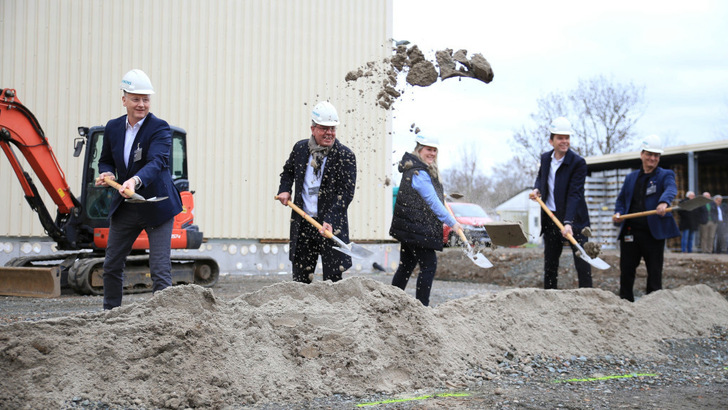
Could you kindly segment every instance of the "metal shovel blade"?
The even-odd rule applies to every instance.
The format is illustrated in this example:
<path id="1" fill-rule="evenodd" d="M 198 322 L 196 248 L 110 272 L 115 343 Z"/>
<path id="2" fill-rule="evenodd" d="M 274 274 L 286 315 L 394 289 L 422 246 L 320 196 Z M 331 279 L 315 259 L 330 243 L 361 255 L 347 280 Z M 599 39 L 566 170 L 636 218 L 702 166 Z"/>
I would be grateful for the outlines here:
<path id="1" fill-rule="evenodd" d="M 589 257 L 588 255 L 581 245 L 579 245 L 577 241 L 573 243 L 578 250 L 580 257 L 591 265 L 598 269 L 603 270 L 609 269 L 611 267 L 606 262 L 598 257 L 594 258 Z"/>
<path id="2" fill-rule="evenodd" d="M 168 199 L 168 197 L 167 196 L 163 197 L 155 197 L 149 198 L 147 199 L 138 194 L 134 194 L 131 198 L 126 199 L 125 201 L 131 203 L 146 203 L 157 202 Z"/>
<path id="3" fill-rule="evenodd" d="M 467 251 L 467 256 L 478 266 L 482 268 L 489 268 L 493 266 L 493 264 L 481 253 L 480 252 L 476 254 L 471 249 L 468 253 Z"/>
<path id="4" fill-rule="evenodd" d="M 332 236 L 331 239 L 335 241 L 339 246 L 339 247 L 334 246 L 333 248 L 339 251 L 355 258 L 361 259 L 365 259 L 373 255 L 373 252 L 363 247 L 352 242 L 348 244 L 344 243 L 342 240 L 335 236 Z"/>
<path id="5" fill-rule="evenodd" d="M 682 210 L 689 211 L 699 208 L 713 201 L 710 199 L 702 196 L 698 196 L 694 198 L 686 201 L 673 208 L 673 209 L 678 208 Z"/>

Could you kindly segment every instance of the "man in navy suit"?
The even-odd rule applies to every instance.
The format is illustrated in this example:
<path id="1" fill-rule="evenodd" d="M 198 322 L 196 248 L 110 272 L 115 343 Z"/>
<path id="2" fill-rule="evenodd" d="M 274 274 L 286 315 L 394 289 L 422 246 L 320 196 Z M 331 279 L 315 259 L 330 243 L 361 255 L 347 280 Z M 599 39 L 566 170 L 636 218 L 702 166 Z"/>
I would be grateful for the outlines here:
<path id="1" fill-rule="evenodd" d="M 150 113 L 150 96 L 154 93 L 151 81 L 143 71 L 136 69 L 128 72 L 123 78 L 120 87 L 123 91 L 122 102 L 128 114 L 109 121 L 105 127 L 102 151 L 99 160 L 99 175 L 96 180 L 96 186 L 106 186 L 105 177 L 121 181 L 120 195 L 115 196 L 109 210 L 110 220 L 109 238 L 105 255 L 103 281 L 104 296 L 103 309 L 108 310 L 121 305 L 123 289 L 123 275 L 126 259 L 132 249 L 132 245 L 142 230 L 146 230 L 149 241 L 149 261 L 154 292 L 171 287 L 171 237 L 174 218 L 183 209 L 180 196 L 173 183 L 169 169 L 169 158 L 172 140 L 169 124 Z M 123 200 L 128 197 L 124 192 L 126 188 L 146 198 L 167 196 L 167 200 L 149 203 L 130 203 Z"/>
<path id="2" fill-rule="evenodd" d="M 649 135 L 642 141 L 640 157 L 643 166 L 638 170 L 628 174 L 617 198 L 613 218 L 614 223 L 621 223 L 618 237 L 620 241 L 620 297 L 634 302 L 633 288 L 636 269 L 643 257 L 645 262 L 647 273 L 646 294 L 662 289 L 662 274 L 664 255 L 665 239 L 681 235 L 672 213 L 666 211 L 677 195 L 677 189 L 674 172 L 658 167 L 660 157 L 663 152 L 661 139 L 656 135 Z M 621 219 L 620 215 L 656 209 L 656 215 L 626 219 Z"/>
<path id="3" fill-rule="evenodd" d="M 531 198 L 542 197 L 545 204 L 564 225 L 564 229 L 560 230 L 550 217 L 542 209 L 541 216 L 541 233 L 544 243 L 544 289 L 557 289 L 557 278 L 560 258 L 566 236 L 570 233 L 582 247 L 588 240 L 587 236 L 582 234 L 582 230 L 590 225 L 588 211 L 584 195 L 584 185 L 587 169 L 585 160 L 570 149 L 570 137 L 574 132 L 569 121 L 563 117 L 558 117 L 552 121 L 549 127 L 550 143 L 554 149 L 542 154 L 540 166 L 531 196 Z M 571 245 L 574 256 L 574 262 L 578 277 L 579 287 L 592 287 L 591 266 L 576 254 L 577 248 Z"/>
<path id="4" fill-rule="evenodd" d="M 356 184 L 356 161 L 354 153 L 336 139 L 336 127 L 339 123 L 337 111 L 331 103 L 324 100 L 315 106 L 312 112 L 311 137 L 296 142 L 279 178 L 278 198 L 285 206 L 291 198 L 292 189 L 295 183 L 295 192 L 294 203 L 323 226 L 322 231 L 317 231 L 313 225 L 307 222 L 297 212 L 292 212 L 290 231 L 290 249 L 289 256 L 293 270 L 292 275 L 294 282 L 311 283 L 319 254 L 323 264 L 323 279 L 336 282 L 342 279 L 342 273 L 352 266 L 351 257 L 333 249 L 333 241 L 324 237 L 324 229 L 331 232 L 344 242 L 349 242 L 348 207 L 353 198 Z"/>

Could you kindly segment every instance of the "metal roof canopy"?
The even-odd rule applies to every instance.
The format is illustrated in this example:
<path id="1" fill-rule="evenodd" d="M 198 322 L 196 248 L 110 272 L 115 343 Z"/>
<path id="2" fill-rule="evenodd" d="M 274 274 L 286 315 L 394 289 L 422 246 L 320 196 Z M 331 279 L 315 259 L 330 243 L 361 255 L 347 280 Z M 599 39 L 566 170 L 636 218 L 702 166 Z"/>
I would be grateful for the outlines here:
<path id="1" fill-rule="evenodd" d="M 670 168 L 675 165 L 686 164 L 688 173 L 688 190 L 696 191 L 698 176 L 698 165 L 728 164 L 728 139 L 704 143 L 684 145 L 665 148 L 660 160 L 659 167 Z M 587 172 L 589 173 L 606 170 L 630 168 L 638 170 L 641 166 L 640 151 L 631 151 L 633 152 L 619 153 L 585 158 L 587 165 Z"/>

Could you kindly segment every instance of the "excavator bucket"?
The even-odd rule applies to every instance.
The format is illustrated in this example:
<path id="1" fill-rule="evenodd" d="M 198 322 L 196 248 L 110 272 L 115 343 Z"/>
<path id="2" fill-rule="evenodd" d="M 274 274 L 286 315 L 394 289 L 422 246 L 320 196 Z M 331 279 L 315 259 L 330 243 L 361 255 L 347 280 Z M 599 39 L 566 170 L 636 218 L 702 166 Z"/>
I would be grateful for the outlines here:
<path id="1" fill-rule="evenodd" d="M 39 267 L 2 267 L 0 270 L 0 295 L 29 297 L 50 298 L 61 296 L 61 288 L 60 267 L 54 267 L 43 268 Z"/>

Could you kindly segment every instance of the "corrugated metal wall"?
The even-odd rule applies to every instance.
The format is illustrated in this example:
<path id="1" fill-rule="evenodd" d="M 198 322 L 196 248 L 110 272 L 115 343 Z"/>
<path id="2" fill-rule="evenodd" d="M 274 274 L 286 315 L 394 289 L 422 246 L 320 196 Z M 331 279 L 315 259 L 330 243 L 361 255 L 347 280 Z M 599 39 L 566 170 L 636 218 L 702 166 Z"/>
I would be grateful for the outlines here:
<path id="1" fill-rule="evenodd" d="M 282 167 L 295 141 L 310 136 L 310 110 L 319 100 L 328 99 L 337 107 L 342 121 L 336 136 L 356 153 L 359 173 L 355 202 L 349 210 L 353 239 L 387 239 L 388 223 L 391 219 L 391 188 L 384 183 L 391 173 L 391 115 L 374 104 L 377 87 L 362 90 L 344 83 L 346 72 L 390 55 L 392 0 L 291 0 L 197 1 L 175 0 L 136 1 L 62 0 L 14 1 L 0 0 L 0 29 L 1 41 L 0 87 L 16 88 L 19 99 L 35 113 L 46 133 L 75 194 L 80 197 L 81 161 L 71 155 L 77 126 L 103 125 L 110 119 L 124 114 L 118 85 L 123 74 L 131 68 L 141 68 L 150 76 L 156 91 L 152 101 L 152 113 L 188 131 L 188 150 L 192 189 L 196 191 L 196 220 L 208 238 L 287 238 L 290 210 L 273 201 Z M 6 160 L 0 158 L 0 192 L 4 193 L 0 224 L 0 236 L 43 236 L 37 216 L 29 209 L 19 185 Z M 46 197 L 46 204 L 53 214 L 56 206 Z"/>

